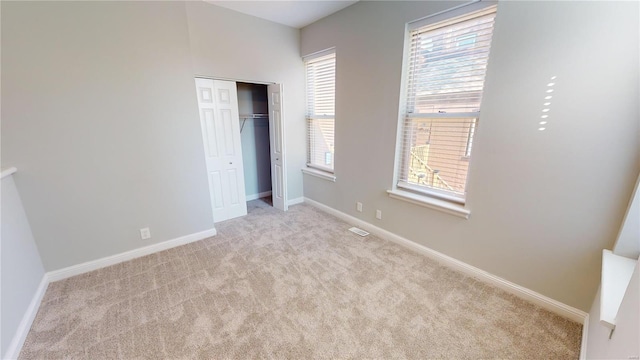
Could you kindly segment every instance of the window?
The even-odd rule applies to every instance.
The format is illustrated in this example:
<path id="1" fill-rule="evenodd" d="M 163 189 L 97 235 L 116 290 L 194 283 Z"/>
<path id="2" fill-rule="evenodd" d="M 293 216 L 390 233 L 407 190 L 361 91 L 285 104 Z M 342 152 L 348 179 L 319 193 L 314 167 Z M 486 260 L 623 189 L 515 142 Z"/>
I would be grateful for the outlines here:
<path id="1" fill-rule="evenodd" d="M 480 107 L 495 15 L 496 7 L 482 4 L 483 9 L 471 12 L 466 8 L 466 14 L 437 22 L 428 18 L 418 23 L 409 24 L 409 39 L 408 60 L 404 82 L 406 99 L 402 112 L 398 166 L 397 187 L 464 204 L 468 169 L 474 140 L 479 123 Z"/>
<path id="2" fill-rule="evenodd" d="M 334 142 L 335 116 L 335 71 L 336 65 L 335 50 L 330 50 L 310 58 L 305 58 L 306 78 L 306 90 L 307 102 L 306 111 L 308 140 L 307 157 L 307 166 L 327 172 L 333 173 L 335 157 Z"/>

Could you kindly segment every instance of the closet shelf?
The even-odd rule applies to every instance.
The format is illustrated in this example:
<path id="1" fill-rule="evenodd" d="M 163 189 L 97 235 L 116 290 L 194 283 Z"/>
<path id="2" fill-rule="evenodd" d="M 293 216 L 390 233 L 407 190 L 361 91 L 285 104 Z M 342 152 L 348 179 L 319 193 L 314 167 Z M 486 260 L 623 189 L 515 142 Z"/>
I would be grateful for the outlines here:
<path id="1" fill-rule="evenodd" d="M 259 113 L 255 114 L 240 114 L 240 118 L 248 119 L 251 118 L 255 119 L 256 118 L 268 118 L 268 114 L 264 114 Z"/>
<path id="2" fill-rule="evenodd" d="M 600 306 L 600 323 L 611 330 L 615 329 L 617 314 L 632 276 L 636 264 L 636 260 L 614 254 L 612 251 L 603 249 L 602 270 Z"/>

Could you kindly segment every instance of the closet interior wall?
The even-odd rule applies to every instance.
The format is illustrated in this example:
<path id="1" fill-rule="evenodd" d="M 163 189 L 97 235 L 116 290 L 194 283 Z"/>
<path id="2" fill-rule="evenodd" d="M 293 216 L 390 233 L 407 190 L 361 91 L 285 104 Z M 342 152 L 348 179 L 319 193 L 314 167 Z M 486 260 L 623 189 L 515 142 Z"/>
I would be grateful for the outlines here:
<path id="1" fill-rule="evenodd" d="M 271 180 L 271 167 L 268 108 L 267 85 L 243 83 L 237 82 L 237 90 L 242 149 L 243 164 L 245 179 L 245 189 L 247 201 L 270 195 L 272 187 Z"/>

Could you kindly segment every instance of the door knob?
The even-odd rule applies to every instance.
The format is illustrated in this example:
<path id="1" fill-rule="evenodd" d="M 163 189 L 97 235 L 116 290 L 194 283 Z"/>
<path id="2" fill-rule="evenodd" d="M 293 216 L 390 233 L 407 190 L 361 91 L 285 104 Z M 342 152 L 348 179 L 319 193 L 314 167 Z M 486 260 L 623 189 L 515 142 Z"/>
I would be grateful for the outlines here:
<path id="1" fill-rule="evenodd" d="M 228 163 L 231 165 L 234 163 L 230 162 Z"/>

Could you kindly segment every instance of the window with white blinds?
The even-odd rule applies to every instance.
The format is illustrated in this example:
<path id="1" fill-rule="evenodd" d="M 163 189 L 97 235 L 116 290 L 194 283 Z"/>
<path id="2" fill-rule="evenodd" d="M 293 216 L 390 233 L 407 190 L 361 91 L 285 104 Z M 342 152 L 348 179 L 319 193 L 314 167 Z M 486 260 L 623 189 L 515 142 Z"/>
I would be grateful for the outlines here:
<path id="1" fill-rule="evenodd" d="M 335 102 L 335 77 L 336 59 L 334 50 L 309 59 L 305 59 L 306 79 L 306 94 L 307 100 L 306 111 L 308 140 L 307 145 L 307 166 L 332 173 L 334 169 L 334 156 Z"/>
<path id="2" fill-rule="evenodd" d="M 468 170 L 474 140 L 479 120 L 480 107 L 496 9 L 495 5 L 429 25 L 409 25 L 409 49 L 405 83 L 406 99 L 400 135 L 398 187 L 425 193 L 463 204 Z"/>

